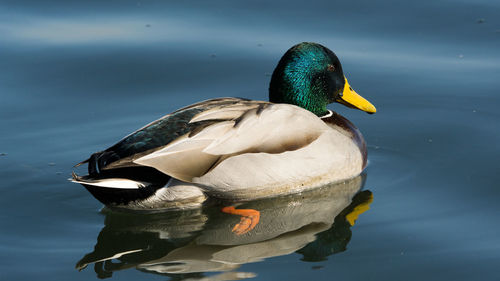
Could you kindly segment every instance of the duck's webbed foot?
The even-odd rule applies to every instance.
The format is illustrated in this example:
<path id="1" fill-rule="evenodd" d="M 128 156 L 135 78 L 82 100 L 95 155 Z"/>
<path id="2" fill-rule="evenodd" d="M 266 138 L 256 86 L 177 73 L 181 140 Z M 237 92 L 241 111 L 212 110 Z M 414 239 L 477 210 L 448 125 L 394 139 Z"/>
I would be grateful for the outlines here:
<path id="1" fill-rule="evenodd" d="M 237 209 L 233 206 L 230 206 L 222 208 L 222 212 L 241 216 L 240 222 L 235 225 L 231 231 L 237 235 L 241 235 L 246 233 L 250 231 L 255 228 L 258 223 L 260 219 L 260 212 L 256 210 L 252 209 Z"/>

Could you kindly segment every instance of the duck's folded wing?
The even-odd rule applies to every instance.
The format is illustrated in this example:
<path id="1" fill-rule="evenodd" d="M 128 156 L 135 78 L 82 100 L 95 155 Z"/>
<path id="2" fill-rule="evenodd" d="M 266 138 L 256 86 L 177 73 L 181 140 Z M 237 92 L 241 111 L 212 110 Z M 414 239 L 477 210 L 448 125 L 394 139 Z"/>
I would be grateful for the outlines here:
<path id="1" fill-rule="evenodd" d="M 126 167 L 135 166 L 134 160 L 162 148 L 178 138 L 184 135 L 214 123 L 213 119 L 204 122 L 190 123 L 190 121 L 195 115 L 213 108 L 249 103 L 251 101 L 235 98 L 219 98 L 200 102 L 178 110 L 159 119 L 149 124 L 130 134 L 114 145 L 103 151 L 95 153 L 88 159 L 77 165 L 89 162 L 89 174 L 96 174 L 103 170 L 107 170 Z"/>
<path id="2" fill-rule="evenodd" d="M 316 139 L 324 132 L 329 129 L 326 124 L 310 112 L 299 107 L 283 104 L 258 103 L 251 106 L 231 105 L 201 112 L 191 118 L 190 124 L 202 124 L 190 132 L 176 139 L 164 147 L 153 152 L 133 160 L 135 164 L 152 167 L 175 178 L 186 181 L 190 181 L 195 177 L 200 177 L 213 168 L 219 163 L 229 157 L 246 153 L 280 153 L 298 149 L 308 145 Z"/>

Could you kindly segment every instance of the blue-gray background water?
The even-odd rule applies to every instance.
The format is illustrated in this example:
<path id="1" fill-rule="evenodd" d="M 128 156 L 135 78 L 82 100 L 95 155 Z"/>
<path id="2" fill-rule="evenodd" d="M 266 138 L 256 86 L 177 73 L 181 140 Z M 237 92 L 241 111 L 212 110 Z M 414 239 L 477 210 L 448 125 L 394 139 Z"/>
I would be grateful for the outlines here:
<path id="1" fill-rule="evenodd" d="M 258 280 L 497 280 L 500 255 L 499 197 L 500 115 L 500 2 L 492 0 L 422 1 L 189 1 L 14 1 L 2 0 L 0 6 L 0 280 L 92 280 L 98 277 L 92 265 L 79 272 L 74 266 L 100 242 L 113 255 L 102 237 L 109 234 L 110 240 L 127 226 L 114 227 L 109 221 L 117 218 L 101 210 L 102 206 L 82 186 L 68 182 L 73 165 L 97 151 L 108 147 L 130 132 L 167 113 L 194 102 L 216 97 L 235 96 L 266 101 L 269 77 L 282 54 L 291 46 L 302 41 L 319 42 L 337 53 L 352 87 L 377 106 L 378 114 L 370 115 L 334 104 L 329 107 L 353 121 L 364 134 L 369 150 L 369 162 L 364 189 L 374 193 L 370 209 L 360 215 L 340 249 L 320 257 L 313 253 L 305 259 L 305 248 L 238 265 L 239 275 L 221 275 L 222 270 L 176 275 L 142 270 L 132 261 L 130 269 L 114 270 L 111 258 L 100 276 L 124 280 L 148 279 L 253 278 Z M 148 236 L 131 236 L 116 241 L 126 243 L 142 243 L 140 248 L 149 247 Z M 165 254 L 193 242 L 167 239 Z M 127 255 L 115 258 L 115 263 L 123 262 Z M 217 216 L 205 224 L 217 224 Z M 134 221 L 147 220 L 134 214 Z"/>

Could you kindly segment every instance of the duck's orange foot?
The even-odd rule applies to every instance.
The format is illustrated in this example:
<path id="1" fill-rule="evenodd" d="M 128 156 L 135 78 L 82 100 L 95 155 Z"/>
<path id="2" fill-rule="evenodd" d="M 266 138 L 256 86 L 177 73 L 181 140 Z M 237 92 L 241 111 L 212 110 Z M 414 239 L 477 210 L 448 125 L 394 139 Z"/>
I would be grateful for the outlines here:
<path id="1" fill-rule="evenodd" d="M 260 212 L 256 210 L 252 209 L 235 209 L 234 206 L 230 206 L 222 208 L 222 212 L 230 214 L 239 215 L 241 216 L 240 222 L 233 227 L 232 232 L 237 235 L 241 235 L 246 233 L 250 231 L 255 228 L 258 223 L 260 219 Z"/>

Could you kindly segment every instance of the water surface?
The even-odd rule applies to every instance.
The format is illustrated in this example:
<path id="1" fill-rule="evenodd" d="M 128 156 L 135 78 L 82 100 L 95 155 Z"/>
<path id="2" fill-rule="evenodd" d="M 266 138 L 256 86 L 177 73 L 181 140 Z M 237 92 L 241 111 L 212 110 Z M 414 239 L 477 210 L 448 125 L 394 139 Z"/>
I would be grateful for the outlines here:
<path id="1" fill-rule="evenodd" d="M 364 1 L 272 1 L 191 1 L 184 3 L 157 1 L 85 1 L 74 3 L 55 1 L 2 1 L 0 9 L 0 189 L 4 192 L 0 200 L 0 279 L 92 280 L 96 278 L 193 280 L 209 277 L 213 280 L 247 278 L 258 280 L 328 280 L 332 279 L 411 280 L 497 280 L 496 266 L 500 257 L 498 187 L 499 124 L 500 50 L 500 3 L 496 1 Z M 333 105 L 329 106 L 354 122 L 363 133 L 369 146 L 369 161 L 364 186 L 345 195 L 342 205 L 334 199 L 322 201 L 281 198 L 270 203 L 278 208 L 267 208 L 271 217 L 281 218 L 282 230 L 235 242 L 216 231 L 228 231 L 239 220 L 217 212 L 217 205 L 189 212 L 143 215 L 102 210 L 102 205 L 80 186 L 67 181 L 73 166 L 91 153 L 108 147 L 130 132 L 171 111 L 197 101 L 215 97 L 234 96 L 265 100 L 271 72 L 284 51 L 301 41 L 316 41 L 335 51 L 353 88 L 377 106 L 378 114 L 370 115 Z M 252 254 L 238 246 L 260 244 L 265 250 L 282 241 L 276 252 Z M 209 258 L 179 265 L 179 255 L 185 258 L 190 249 Z M 220 252 L 243 259 L 233 264 L 212 259 Z M 349 215 L 359 206 L 367 206 L 352 225 Z M 134 251 L 106 262 L 97 260 L 129 251 Z M 247 203 L 269 207 L 269 201 Z M 272 215 L 281 205 L 283 217 Z M 305 216 L 292 217 L 290 209 Z"/>

